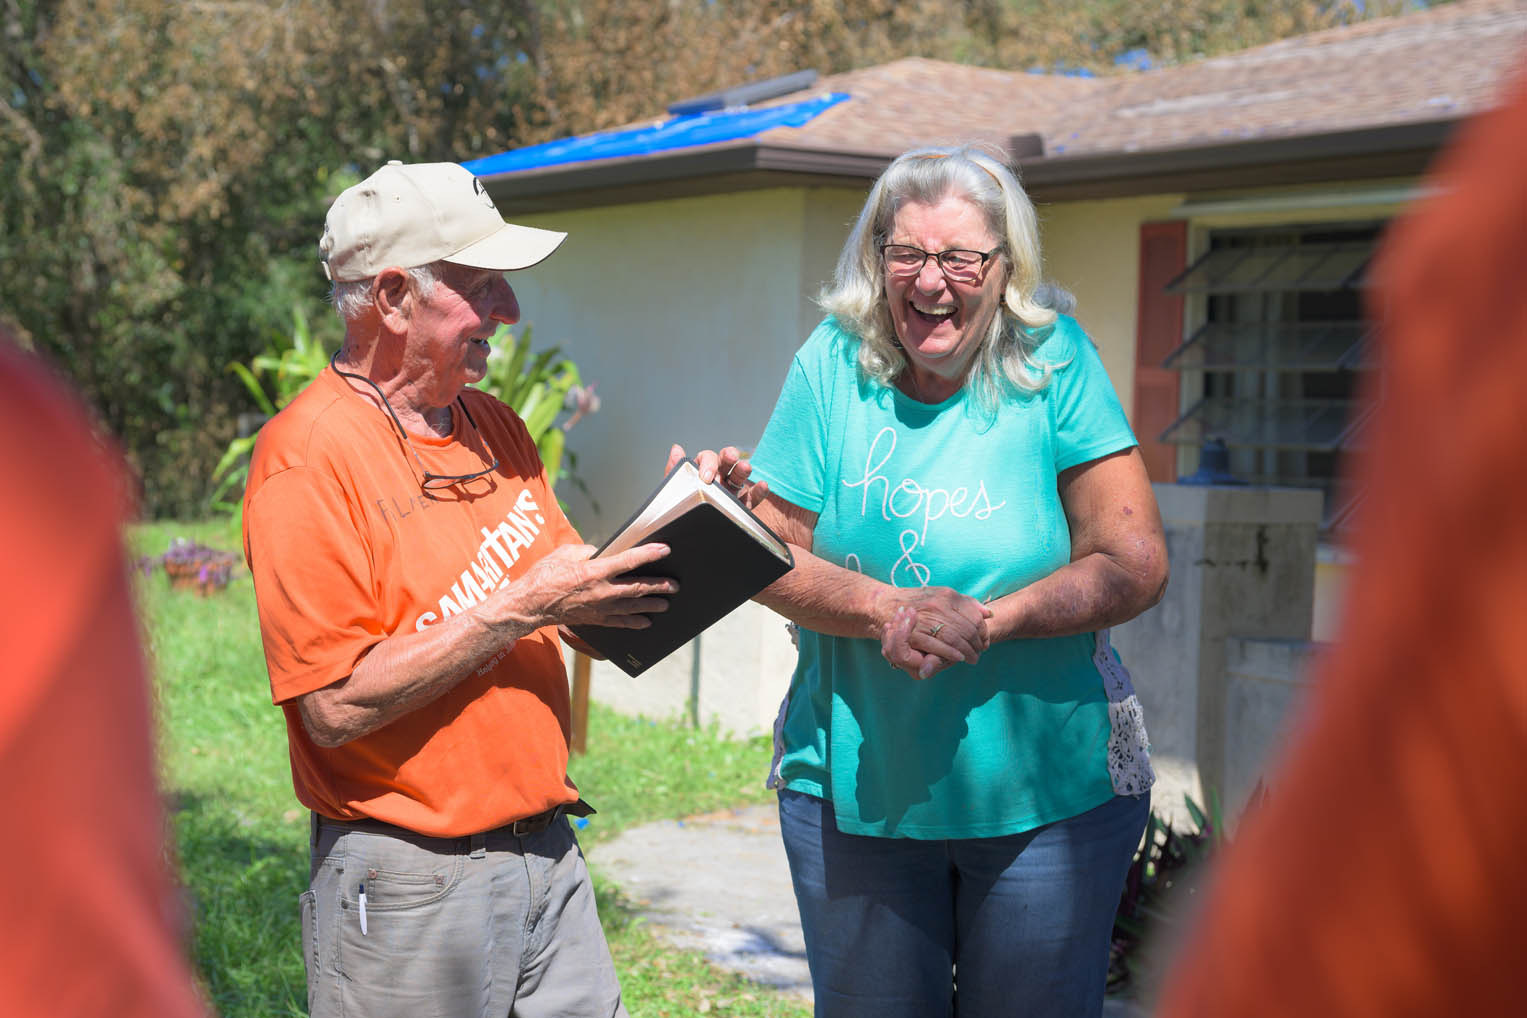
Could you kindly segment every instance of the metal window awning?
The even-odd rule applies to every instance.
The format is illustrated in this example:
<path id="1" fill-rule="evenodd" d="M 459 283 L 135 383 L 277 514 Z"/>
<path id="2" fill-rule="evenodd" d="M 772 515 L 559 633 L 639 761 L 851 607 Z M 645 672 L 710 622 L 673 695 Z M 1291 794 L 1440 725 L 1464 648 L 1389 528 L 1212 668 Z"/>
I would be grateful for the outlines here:
<path id="1" fill-rule="evenodd" d="M 1364 272 L 1373 252 L 1373 244 L 1364 240 L 1318 244 L 1279 246 L 1238 246 L 1217 248 L 1207 252 L 1168 284 L 1164 290 L 1170 294 L 1268 292 L 1331 292 L 1362 286 Z"/>
<path id="2" fill-rule="evenodd" d="M 1350 532 L 1366 500 L 1367 492 L 1361 485 L 1344 482 L 1335 482 L 1327 492 L 1325 512 L 1321 527 L 1328 534 L 1339 538 Z"/>
<path id="3" fill-rule="evenodd" d="M 1158 436 L 1158 441 L 1178 445 L 1199 446 L 1210 437 L 1219 437 L 1230 447 L 1276 450 L 1329 452 L 1357 447 L 1370 411 L 1349 399 L 1304 399 L 1282 400 L 1231 398 L 1204 398 L 1182 414 Z"/>
<path id="4" fill-rule="evenodd" d="M 1219 372 L 1245 370 L 1300 372 L 1325 372 L 1362 369 L 1366 366 L 1364 353 L 1372 325 L 1359 321 L 1333 321 L 1329 322 L 1254 322 L 1246 323 L 1208 322 L 1197 329 L 1187 340 L 1172 351 L 1162 363 L 1162 368 Z"/>

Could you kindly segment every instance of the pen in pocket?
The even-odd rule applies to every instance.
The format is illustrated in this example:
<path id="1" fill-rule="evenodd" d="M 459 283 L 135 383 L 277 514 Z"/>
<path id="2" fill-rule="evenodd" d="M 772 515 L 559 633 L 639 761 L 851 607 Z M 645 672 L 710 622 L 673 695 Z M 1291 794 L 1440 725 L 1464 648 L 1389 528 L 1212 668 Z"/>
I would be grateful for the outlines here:
<path id="1" fill-rule="evenodd" d="M 364 883 L 360 883 L 359 888 L 358 897 L 360 929 L 364 937 L 368 932 L 367 921 L 367 913 L 366 896 Z"/>

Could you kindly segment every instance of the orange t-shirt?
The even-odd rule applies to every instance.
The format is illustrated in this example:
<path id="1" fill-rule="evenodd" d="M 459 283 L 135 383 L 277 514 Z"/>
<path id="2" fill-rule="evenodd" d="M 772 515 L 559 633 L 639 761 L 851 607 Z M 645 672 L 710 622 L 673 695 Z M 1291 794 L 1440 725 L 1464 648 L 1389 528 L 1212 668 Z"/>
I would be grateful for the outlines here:
<path id="1" fill-rule="evenodd" d="M 510 645 L 441 697 L 376 731 L 331 750 L 312 743 L 298 713 L 297 698 L 346 678 L 371 649 L 394 634 L 412 633 L 472 606 L 490 591 L 523 575 L 533 563 L 561 545 L 581 542 L 549 488 L 536 448 L 522 422 L 508 407 L 477 389 L 462 393 L 476 428 L 456 408 L 453 435 L 444 439 L 409 436 L 427 469 L 442 475 L 471 474 L 496 456 L 500 467 L 490 476 L 440 491 L 424 492 L 419 462 L 385 411 L 329 368 L 262 429 L 252 460 L 244 510 L 245 553 L 252 572 L 274 701 L 285 709 L 294 784 L 300 802 L 322 815 L 343 819 L 371 817 L 434 836 L 455 836 L 487 830 L 578 798 L 567 776 L 569 713 L 567 677 L 555 628 L 540 629 Z"/>
<path id="2" fill-rule="evenodd" d="M 1527 796 L 1527 667 L 1522 618 L 1527 596 L 1527 76 L 1520 76 L 1509 105 L 1464 126 L 1430 178 L 1439 193 L 1393 226 L 1374 269 L 1382 393 L 1360 477 L 1366 491 L 1355 538 L 1358 557 L 1339 641 L 1317 675 L 1286 760 L 1264 806 L 1248 817 L 1230 846 L 1195 933 L 1181 951 L 1157 1013 L 1164 1018 L 1475 1016 L 1521 1014 L 1521 923 L 1527 901 Z"/>
<path id="3" fill-rule="evenodd" d="M 114 1015 L 124 1018 L 190 1018 L 203 1014 L 179 943 L 177 898 L 166 859 L 164 811 L 155 782 L 148 689 L 118 528 L 126 491 L 116 457 L 90 433 L 82 411 L 46 371 L 0 339 L 0 625 L 0 814 L 6 825 L 0 852 L 0 1014 L 12 1018 Z"/>

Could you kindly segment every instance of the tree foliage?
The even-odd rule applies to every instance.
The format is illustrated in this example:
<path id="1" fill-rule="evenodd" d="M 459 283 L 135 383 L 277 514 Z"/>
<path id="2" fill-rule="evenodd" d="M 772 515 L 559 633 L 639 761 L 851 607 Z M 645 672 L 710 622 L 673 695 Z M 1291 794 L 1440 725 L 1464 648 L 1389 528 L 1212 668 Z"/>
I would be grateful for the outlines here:
<path id="1" fill-rule="evenodd" d="M 658 116 L 674 100 L 808 67 L 827 74 L 914 54 L 1017 68 L 1109 68 L 1121 52 L 1144 51 L 1159 64 L 1235 48 L 1357 17 L 1353 3 L 1289 0 L 504 0 L 489 4 L 457 0 L 0 0 L 0 318 L 62 365 L 125 446 L 144 483 L 144 506 L 151 514 L 196 514 L 205 508 L 212 470 L 249 398 L 227 364 L 246 361 L 286 334 L 295 307 L 331 345 L 337 321 L 324 311 L 314 249 L 327 204 L 338 191 L 389 158 L 462 160 L 533 142 Z M 1397 6 L 1369 2 L 1367 15 Z"/>
<path id="2" fill-rule="evenodd" d="M 1160 66 L 1225 53 L 1417 6 L 1407 0 L 1084 0 L 977 0 L 978 11 L 971 23 L 970 58 L 982 64 L 1018 69 L 1111 71 L 1123 56 L 1145 65 Z"/>
<path id="3" fill-rule="evenodd" d="M 387 158 L 457 159 L 508 144 L 503 99 L 517 88 L 523 7 L 507 3 L 481 14 L 466 4 L 290 0 L 283 3 L 133 0 L 3 0 L 4 78 L 0 83 L 0 262 L 0 314 L 64 366 L 124 444 L 144 479 L 149 512 L 193 514 L 204 508 L 212 465 L 231 436 L 234 412 L 246 403 L 237 378 L 225 369 L 284 335 L 295 305 L 332 330 L 313 256 L 325 208 L 336 192 Z"/>
<path id="4" fill-rule="evenodd" d="M 827 74 L 910 55 L 937 55 L 963 22 L 971 4 L 957 0 L 631 0 L 554 0 L 544 5 L 533 85 L 522 120 L 526 141 L 544 140 L 660 116 L 668 103 L 738 84 L 809 68 Z"/>

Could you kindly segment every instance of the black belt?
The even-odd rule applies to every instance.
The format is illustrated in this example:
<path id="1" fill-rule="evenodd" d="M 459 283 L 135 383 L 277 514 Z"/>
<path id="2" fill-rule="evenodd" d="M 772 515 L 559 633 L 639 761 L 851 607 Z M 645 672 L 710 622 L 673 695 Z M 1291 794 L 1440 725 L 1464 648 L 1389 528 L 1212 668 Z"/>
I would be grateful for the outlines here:
<path id="1" fill-rule="evenodd" d="M 559 817 L 564 814 L 580 817 L 584 817 L 594 814 L 595 810 L 580 798 L 572 803 L 558 805 L 541 813 L 514 821 L 505 827 L 513 834 L 521 837 L 543 831 Z"/>
<path id="2" fill-rule="evenodd" d="M 542 832 L 560 816 L 565 814 L 580 817 L 596 814 L 596 810 L 580 798 L 572 803 L 560 804 L 540 813 L 513 821 L 497 829 L 522 837 Z M 374 818 L 338 819 L 314 814 L 318 822 L 352 830 L 360 830 L 397 836 L 405 836 L 414 838 L 434 837 Z"/>

